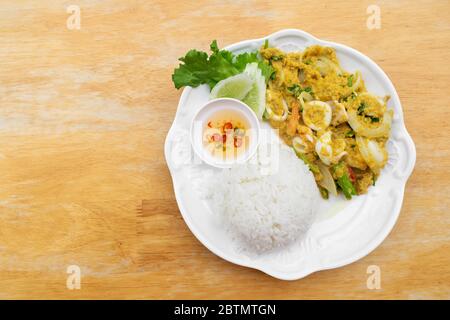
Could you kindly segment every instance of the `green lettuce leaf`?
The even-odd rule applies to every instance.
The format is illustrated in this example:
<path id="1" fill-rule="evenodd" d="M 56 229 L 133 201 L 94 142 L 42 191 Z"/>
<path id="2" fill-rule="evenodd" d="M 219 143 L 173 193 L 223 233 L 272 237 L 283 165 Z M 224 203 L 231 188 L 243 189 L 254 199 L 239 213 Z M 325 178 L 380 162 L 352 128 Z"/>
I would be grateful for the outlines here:
<path id="1" fill-rule="evenodd" d="M 186 56 L 179 59 L 182 63 L 174 71 L 172 78 L 174 84 L 177 89 L 186 86 L 196 87 L 202 84 L 207 84 L 212 88 L 220 81 L 243 71 L 248 63 L 257 62 L 267 82 L 274 71 L 272 67 L 258 58 L 257 52 L 249 53 L 243 53 L 235 56 L 230 51 L 224 50 L 220 50 L 215 39 L 210 45 L 211 54 L 208 58 L 207 52 L 198 51 L 194 49 L 189 51 Z"/>
<path id="2" fill-rule="evenodd" d="M 178 89 L 184 86 L 191 86 L 196 87 L 205 82 L 205 80 L 209 78 L 209 67 L 208 56 L 205 52 L 201 52 L 196 50 L 190 50 L 185 57 L 178 59 L 183 62 L 173 73 L 172 78 L 176 88 Z"/>

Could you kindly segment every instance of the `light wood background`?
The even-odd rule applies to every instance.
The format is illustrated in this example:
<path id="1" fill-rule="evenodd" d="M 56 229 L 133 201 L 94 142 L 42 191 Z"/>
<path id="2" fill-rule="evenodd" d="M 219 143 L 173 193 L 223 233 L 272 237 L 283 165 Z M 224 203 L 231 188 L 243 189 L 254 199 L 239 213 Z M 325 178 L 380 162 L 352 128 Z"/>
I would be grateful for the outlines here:
<path id="1" fill-rule="evenodd" d="M 0 298 L 111 298 L 130 299 L 153 298 L 308 298 L 407 298 L 450 298 L 450 245 L 449 184 L 450 154 L 449 121 L 450 2 L 446 1 L 150 1 L 51 0 L 33 1 L 2 0 L 0 6 Z M 408 183 L 400 219 L 386 241 L 367 257 L 346 267 L 316 273 L 300 281 L 282 282 L 257 271 L 230 264 L 209 252 L 190 232 L 179 214 L 163 152 L 164 139 L 173 119 L 181 92 L 174 89 L 170 77 L 179 57 L 192 48 L 207 50 L 211 40 L 216 39 L 223 46 L 245 39 L 261 37 L 284 28 L 300 28 L 320 38 L 343 43 L 362 51 L 377 62 L 390 76 L 398 91 L 403 105 L 407 127 L 417 146 L 417 165 Z M 81 290 L 67 290 L 66 269 L 71 263 L 81 267 Z M 366 26 L 367 6 L 375 3 L 381 8 L 381 30 L 369 30 Z M 373 264 L 380 266 L 382 274 L 381 290 L 366 289 L 367 267 Z M 70 14 L 65 9 L 72 4 L 80 5 L 81 13 L 81 30 L 69 30 L 65 23 Z"/>

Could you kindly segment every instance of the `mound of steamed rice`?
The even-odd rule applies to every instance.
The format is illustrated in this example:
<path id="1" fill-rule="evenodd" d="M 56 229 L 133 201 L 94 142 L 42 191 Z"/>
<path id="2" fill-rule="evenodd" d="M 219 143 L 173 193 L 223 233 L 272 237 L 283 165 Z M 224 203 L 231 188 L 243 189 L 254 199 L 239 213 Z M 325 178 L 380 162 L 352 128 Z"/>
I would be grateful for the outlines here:
<path id="1" fill-rule="evenodd" d="M 213 194 L 209 201 L 213 210 L 222 215 L 231 227 L 248 246 L 258 251 L 265 251 L 287 245 L 302 238 L 310 228 L 316 216 L 318 200 L 320 196 L 313 176 L 306 165 L 297 157 L 291 148 L 281 145 L 277 157 L 271 162 L 272 172 L 268 174 L 268 164 L 263 165 L 260 161 L 254 161 L 223 170 L 214 177 Z"/>

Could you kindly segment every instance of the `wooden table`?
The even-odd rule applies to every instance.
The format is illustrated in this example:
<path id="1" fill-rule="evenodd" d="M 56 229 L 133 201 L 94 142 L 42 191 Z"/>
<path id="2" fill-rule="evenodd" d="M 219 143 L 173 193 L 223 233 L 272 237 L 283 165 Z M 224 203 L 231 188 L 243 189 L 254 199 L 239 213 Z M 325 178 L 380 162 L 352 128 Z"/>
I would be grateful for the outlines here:
<path id="1" fill-rule="evenodd" d="M 449 123 L 450 3 L 446 1 L 377 1 L 381 12 L 381 30 L 369 30 L 366 25 L 368 1 L 118 1 L 23 1 L 3 0 L 0 8 L 0 298 L 117 298 L 121 299 L 162 298 L 364 298 L 450 298 L 450 231 L 449 198 L 450 141 L 445 124 Z M 279 281 L 257 271 L 233 265 L 212 254 L 189 231 L 178 210 L 163 153 L 163 143 L 174 116 L 180 94 L 172 85 L 171 74 L 179 58 L 190 48 L 206 49 L 214 37 L 223 46 L 245 39 L 261 37 L 284 28 L 302 29 L 318 37 L 346 44 L 363 52 L 375 60 L 390 76 L 402 100 L 407 127 L 417 146 L 417 164 L 407 186 L 401 215 L 393 231 L 380 247 L 363 259 L 346 267 L 315 273 L 302 280 L 290 282 Z M 366 286 L 368 265 L 379 265 L 382 277 L 381 290 L 369 290 Z M 81 289 L 69 290 L 66 285 L 68 265 L 81 267 Z M 79 5 L 81 19 L 80 30 L 69 17 L 66 8 L 72 4 Z"/>

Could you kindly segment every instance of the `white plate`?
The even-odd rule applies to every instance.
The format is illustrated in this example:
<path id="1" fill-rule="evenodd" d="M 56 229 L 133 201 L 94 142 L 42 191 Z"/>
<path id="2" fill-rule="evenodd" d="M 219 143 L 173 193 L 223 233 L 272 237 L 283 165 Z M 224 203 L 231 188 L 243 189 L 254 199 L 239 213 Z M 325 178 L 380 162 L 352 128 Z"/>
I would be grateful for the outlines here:
<path id="1" fill-rule="evenodd" d="M 320 40 L 301 30 L 283 30 L 261 39 L 243 41 L 224 48 L 235 53 L 258 50 L 267 38 L 270 44 L 285 51 L 298 51 L 315 44 L 333 47 L 343 68 L 351 72 L 360 70 L 369 92 L 382 96 L 389 94 L 391 98 L 388 103 L 388 108 L 393 108 L 395 114 L 392 126 L 391 138 L 388 143 L 389 160 L 376 184 L 366 195 L 355 197 L 349 202 L 341 197 L 323 200 L 320 205 L 320 214 L 304 240 L 288 248 L 263 255 L 249 255 L 237 249 L 232 245 L 233 241 L 203 200 L 199 196 L 195 182 L 195 171 L 191 170 L 193 158 L 196 163 L 197 174 L 204 176 L 211 170 L 206 164 L 202 164 L 195 159 L 189 143 L 185 143 L 192 118 L 200 106 L 204 105 L 209 96 L 209 88 L 205 85 L 195 88 L 185 88 L 180 99 L 175 119 L 165 141 L 165 157 L 172 176 L 175 194 L 181 214 L 192 232 L 209 250 L 226 260 L 236 264 L 257 269 L 279 279 L 290 280 L 300 279 L 316 271 L 344 266 L 364 257 L 376 248 L 387 236 L 396 222 L 400 212 L 406 182 L 413 169 L 416 157 L 415 146 L 405 127 L 402 109 L 397 92 L 387 75 L 370 59 L 361 53 L 347 46 L 327 41 Z M 268 126 L 266 122 L 260 126 Z"/>

